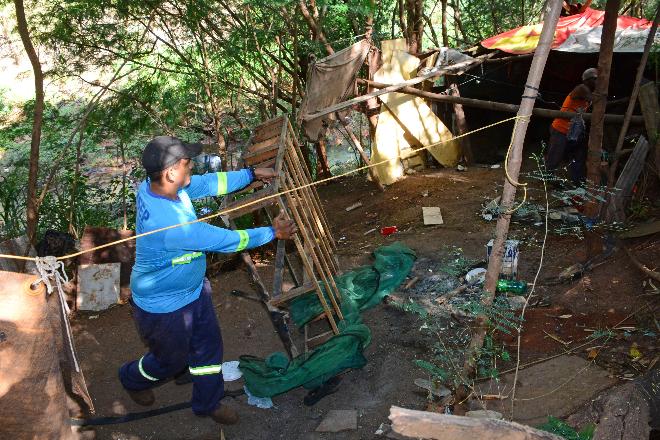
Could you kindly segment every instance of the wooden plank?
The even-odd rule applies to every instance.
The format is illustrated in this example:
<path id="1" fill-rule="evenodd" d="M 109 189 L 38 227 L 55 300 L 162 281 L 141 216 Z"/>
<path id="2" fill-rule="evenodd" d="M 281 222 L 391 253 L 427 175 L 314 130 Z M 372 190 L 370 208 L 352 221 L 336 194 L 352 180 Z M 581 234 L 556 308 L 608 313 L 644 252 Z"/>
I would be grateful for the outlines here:
<path id="1" fill-rule="evenodd" d="M 273 147 L 276 149 L 279 147 L 280 137 L 274 134 L 274 136 L 259 142 L 254 143 L 248 146 L 247 149 L 249 153 L 245 153 L 244 157 L 251 153 L 255 153 L 260 151 L 266 149 Z"/>
<path id="2" fill-rule="evenodd" d="M 253 144 L 257 144 L 261 142 L 265 141 L 280 134 L 280 130 L 281 126 L 279 123 L 274 123 L 269 125 L 262 128 L 258 128 L 255 132 L 253 139 Z"/>
<path id="3" fill-rule="evenodd" d="M 277 306 L 283 303 L 291 301 L 293 299 L 311 292 L 315 291 L 315 286 L 312 284 L 307 284 L 302 286 L 291 289 L 277 297 L 273 297 L 270 301 L 271 305 Z"/>
<path id="4" fill-rule="evenodd" d="M 641 135 L 632 153 L 618 179 L 610 202 L 607 209 L 607 220 L 611 220 L 621 221 L 625 220 L 625 215 L 624 210 L 628 200 L 632 192 L 633 187 L 639 176 L 644 166 L 646 156 L 649 150 L 649 142 Z"/>
<path id="5" fill-rule="evenodd" d="M 279 145 L 277 145 L 268 149 L 262 150 L 252 153 L 246 153 L 243 157 L 244 162 L 249 166 L 252 166 L 256 164 L 260 164 L 268 160 L 276 157 L 278 153 L 278 149 Z"/>
<path id="6" fill-rule="evenodd" d="M 463 62 L 450 66 L 444 67 L 415 78 L 394 85 L 390 85 L 384 88 L 372 92 L 326 108 L 310 114 L 304 115 L 303 120 L 308 121 L 330 114 L 366 101 L 372 98 L 399 90 L 422 82 L 428 79 L 448 74 L 458 74 L 459 71 L 474 67 L 482 63 L 486 58 L 486 56 Z M 489 58 L 493 54 L 488 54 Z"/>
<path id="7" fill-rule="evenodd" d="M 438 440 L 462 440 L 469 439 L 492 440 L 562 440 L 562 437 L 513 422 L 503 420 L 474 418 L 413 410 L 392 406 L 389 418 L 392 422 L 392 429 L 397 433 L 408 437 Z"/>
<path id="8" fill-rule="evenodd" d="M 658 132 L 658 126 L 660 122 L 660 106 L 659 108 L 656 86 L 654 82 L 648 82 L 640 87 L 638 98 L 644 120 L 648 138 L 652 144 L 654 143 Z"/>
<path id="9" fill-rule="evenodd" d="M 272 195 L 273 191 L 272 187 L 267 187 L 263 189 L 243 198 L 234 201 L 228 204 L 224 209 L 235 209 L 227 214 L 230 219 L 233 219 L 239 217 L 247 213 L 253 212 L 263 208 L 277 203 L 277 198 L 272 198 L 258 202 L 248 206 L 247 204 L 268 196 Z"/>

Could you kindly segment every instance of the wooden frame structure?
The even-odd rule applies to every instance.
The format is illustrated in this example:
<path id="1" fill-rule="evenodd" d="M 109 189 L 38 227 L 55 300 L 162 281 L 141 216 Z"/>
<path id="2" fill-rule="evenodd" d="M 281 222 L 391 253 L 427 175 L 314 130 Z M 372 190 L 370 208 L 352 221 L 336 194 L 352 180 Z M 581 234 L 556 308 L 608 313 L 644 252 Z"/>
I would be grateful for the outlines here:
<path id="1" fill-rule="evenodd" d="M 283 115 L 258 125 L 242 158 L 246 166 L 275 168 L 278 175 L 270 185 L 265 186 L 261 183 L 252 184 L 249 189 L 255 191 L 244 197 L 226 197 L 223 208 L 236 209 L 229 213 L 226 221 L 229 226 L 236 227 L 232 220 L 247 213 L 263 210 L 272 222 L 276 208 L 295 221 L 299 232 L 293 239 L 307 282 L 300 281 L 286 252 L 284 240 L 277 240 L 277 247 L 272 295 L 268 291 L 260 278 L 248 253 L 243 251 L 242 257 L 263 301 L 267 306 L 273 321 L 291 357 L 295 357 L 298 351 L 288 335 L 281 331 L 282 322 L 276 322 L 275 315 L 282 314 L 278 307 L 295 298 L 315 291 L 324 311 L 315 320 L 326 318 L 332 330 L 308 339 L 305 327 L 305 349 L 309 342 L 339 333 L 337 321 L 344 319 L 340 307 L 341 296 L 333 277 L 341 271 L 334 255 L 336 243 L 330 232 L 328 221 L 299 148 L 295 133 L 287 116 Z M 296 287 L 285 292 L 282 291 L 285 261 Z"/>

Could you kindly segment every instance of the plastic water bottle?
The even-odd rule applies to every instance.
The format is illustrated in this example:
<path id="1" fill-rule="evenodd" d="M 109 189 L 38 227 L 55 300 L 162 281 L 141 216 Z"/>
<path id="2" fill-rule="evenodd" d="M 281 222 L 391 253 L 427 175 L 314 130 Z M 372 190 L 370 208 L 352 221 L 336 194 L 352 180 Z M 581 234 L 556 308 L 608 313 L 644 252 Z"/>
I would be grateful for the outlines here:
<path id="1" fill-rule="evenodd" d="M 510 280 L 500 279 L 497 283 L 496 292 L 507 292 L 512 293 L 518 295 L 524 295 L 527 290 L 527 283 L 524 281 Z"/>

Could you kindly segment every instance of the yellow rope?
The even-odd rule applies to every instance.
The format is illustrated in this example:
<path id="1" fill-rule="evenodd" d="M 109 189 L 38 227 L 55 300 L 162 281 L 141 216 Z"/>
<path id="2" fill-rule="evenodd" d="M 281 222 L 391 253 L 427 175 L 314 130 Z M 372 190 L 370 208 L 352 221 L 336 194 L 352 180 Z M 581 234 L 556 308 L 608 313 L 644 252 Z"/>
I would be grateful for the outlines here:
<path id="1" fill-rule="evenodd" d="M 139 234 L 78 252 L 59 257 L 56 260 L 67 260 L 84 254 L 149 235 L 178 227 L 208 220 L 252 205 L 309 187 L 317 185 L 374 167 L 402 158 L 398 156 L 360 167 L 341 174 L 323 179 L 300 186 L 269 195 L 233 208 L 229 208 L 195 220 L 165 227 Z M 515 116 L 488 125 L 454 137 L 448 140 L 439 142 L 417 149 L 416 151 L 426 150 L 435 146 L 450 142 L 513 120 L 523 119 L 525 117 Z M 28 257 L 4 254 L 0 254 L 1 258 L 31 261 L 35 261 L 35 257 Z M 525 187 L 525 184 L 514 183 L 508 174 L 508 169 L 506 173 L 508 181 L 517 186 L 521 186 Z M 507 167 L 508 151 L 505 161 L 505 171 Z M 509 152 L 512 145 L 512 141 L 509 146 Z"/>

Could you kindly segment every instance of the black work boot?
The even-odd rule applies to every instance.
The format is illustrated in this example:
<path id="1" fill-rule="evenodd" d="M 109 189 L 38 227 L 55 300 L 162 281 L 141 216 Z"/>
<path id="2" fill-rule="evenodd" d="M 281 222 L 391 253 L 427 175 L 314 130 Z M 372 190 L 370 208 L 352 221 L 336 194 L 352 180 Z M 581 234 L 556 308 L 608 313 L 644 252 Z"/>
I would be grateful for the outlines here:
<path id="1" fill-rule="evenodd" d="M 132 390 L 126 389 L 126 391 L 132 400 L 139 405 L 144 406 L 151 406 L 155 401 L 155 396 L 152 389 L 138 390 Z"/>
<path id="2" fill-rule="evenodd" d="M 215 422 L 220 424 L 227 425 L 233 425 L 239 422 L 239 417 L 236 411 L 230 407 L 226 405 L 220 405 L 209 415 Z"/>

